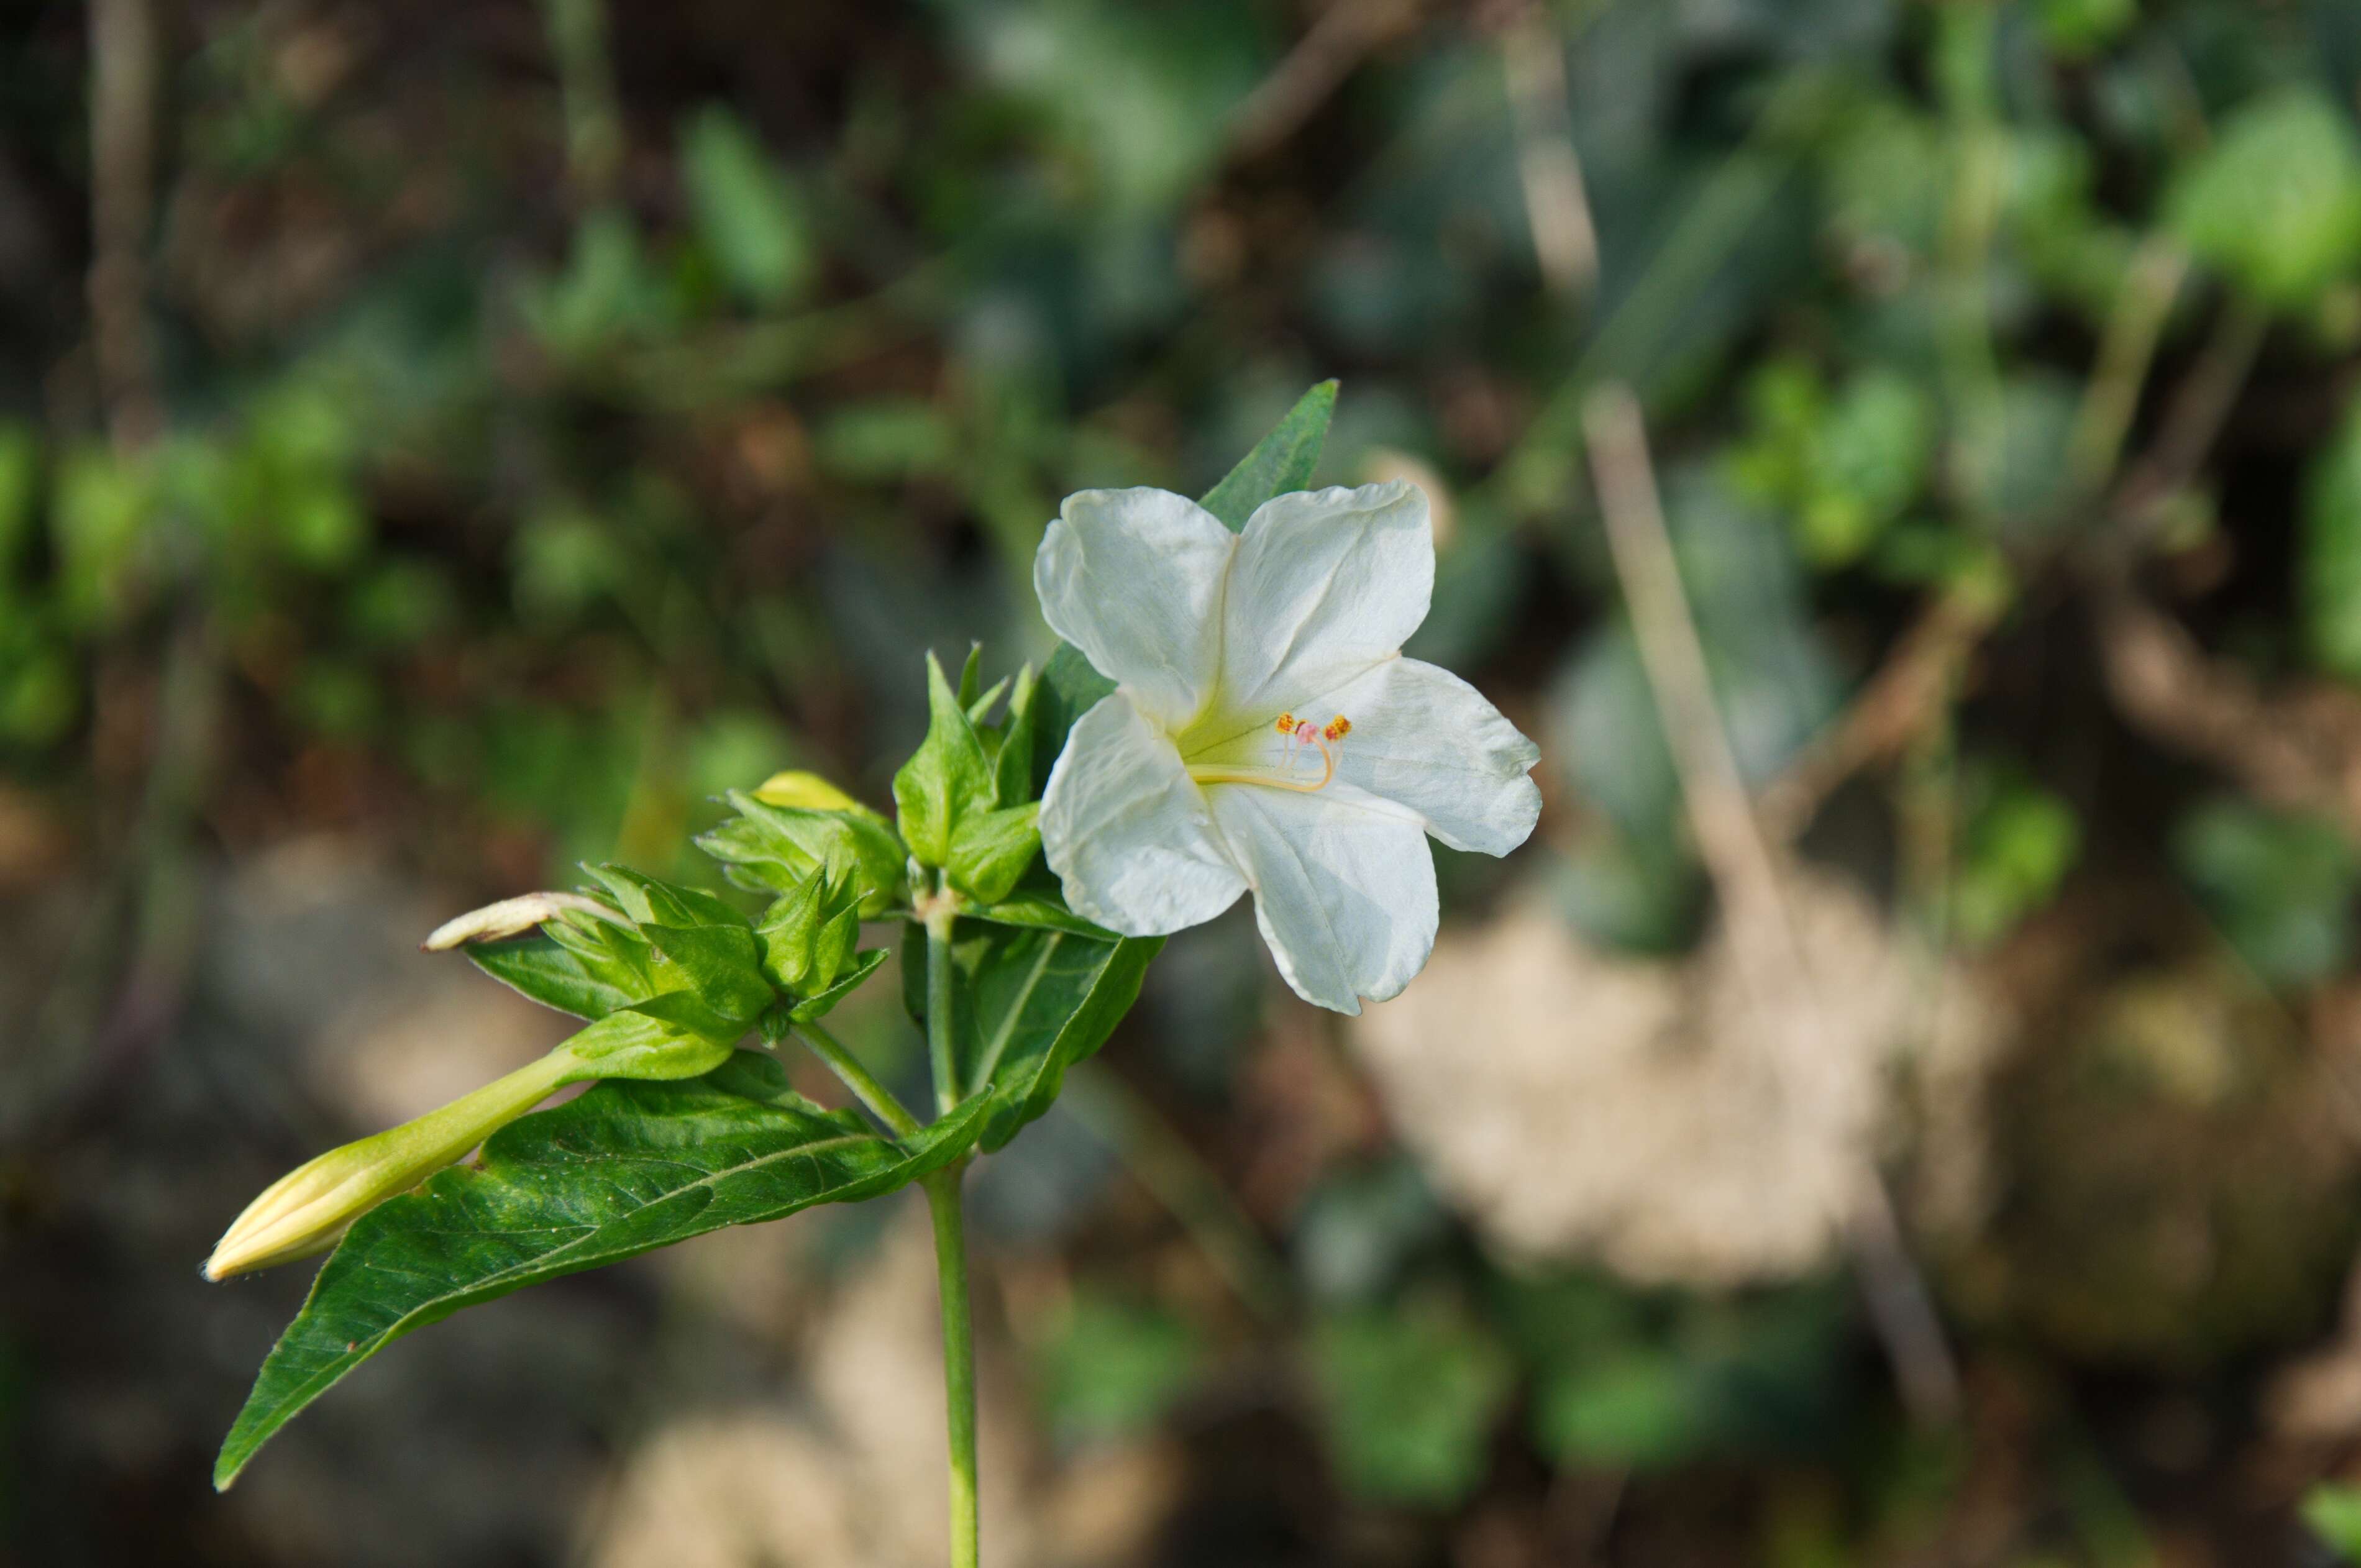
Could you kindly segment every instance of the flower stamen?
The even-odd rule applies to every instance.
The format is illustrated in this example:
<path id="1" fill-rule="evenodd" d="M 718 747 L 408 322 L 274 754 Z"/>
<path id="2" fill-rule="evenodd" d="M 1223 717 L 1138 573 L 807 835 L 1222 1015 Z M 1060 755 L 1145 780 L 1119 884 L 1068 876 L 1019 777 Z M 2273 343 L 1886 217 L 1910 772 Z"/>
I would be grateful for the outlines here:
<path id="1" fill-rule="evenodd" d="M 1249 784 L 1308 794 L 1323 790 L 1335 775 L 1338 748 L 1352 728 L 1350 721 L 1339 713 L 1324 728 L 1284 712 L 1275 721 L 1273 730 L 1284 738 L 1285 747 L 1278 769 L 1190 763 L 1186 772 L 1198 784 Z M 1293 777 L 1297 757 L 1306 748 L 1316 749 L 1323 759 L 1323 771 L 1317 781 L 1306 783 Z"/>

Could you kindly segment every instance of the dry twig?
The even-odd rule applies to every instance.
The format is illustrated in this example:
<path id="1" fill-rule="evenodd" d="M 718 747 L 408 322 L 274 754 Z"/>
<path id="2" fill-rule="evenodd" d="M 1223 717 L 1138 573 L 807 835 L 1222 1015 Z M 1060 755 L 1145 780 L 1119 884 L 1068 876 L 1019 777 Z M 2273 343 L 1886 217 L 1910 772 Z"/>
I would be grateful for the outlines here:
<path id="1" fill-rule="evenodd" d="M 1780 864 L 1758 825 L 1711 690 L 1707 663 L 1664 522 L 1638 404 L 1627 389 L 1610 383 L 1589 399 L 1585 423 L 1607 536 L 1704 861 L 1718 893 L 1730 940 L 1765 1026 L 1766 1059 L 1785 1115 L 1810 1114 L 1806 1097 L 1789 1091 L 1801 1059 L 1826 1032 L 1824 1007 L 1784 892 Z M 1949 1421 L 1960 1400 L 1956 1368 L 1923 1282 L 1907 1255 L 1883 1179 L 1865 1158 L 1853 1186 L 1850 1212 L 1840 1216 L 1864 1294 L 1906 1405 L 1922 1423 Z"/>
<path id="2" fill-rule="evenodd" d="M 111 440 L 119 453 L 128 455 L 160 433 L 161 416 L 154 387 L 152 349 L 146 322 L 146 255 L 153 201 L 153 156 L 156 56 L 155 22 L 148 0 L 94 0 L 90 9 L 93 258 L 86 281 L 95 368 Z"/>
<path id="3" fill-rule="evenodd" d="M 1518 171 L 1539 270 L 1549 288 L 1564 293 L 1586 293 L 1596 281 L 1599 260 L 1598 238 L 1572 131 L 1563 45 L 1543 6 L 1534 4 L 1523 6 L 1501 33 L 1499 47 L 1516 129 Z"/>

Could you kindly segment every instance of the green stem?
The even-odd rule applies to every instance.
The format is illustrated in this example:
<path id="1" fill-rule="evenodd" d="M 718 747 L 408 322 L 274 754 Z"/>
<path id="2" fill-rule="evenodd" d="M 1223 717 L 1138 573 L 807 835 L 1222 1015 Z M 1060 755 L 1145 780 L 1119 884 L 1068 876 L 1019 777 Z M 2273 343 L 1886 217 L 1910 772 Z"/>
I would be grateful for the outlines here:
<path id="1" fill-rule="evenodd" d="M 964 1159 L 923 1179 L 932 1218 L 937 1253 L 944 1352 L 950 1468 L 950 1561 L 952 1568 L 977 1568 L 980 1562 L 975 1385 L 973 1343 L 961 1192 Z"/>
<path id="2" fill-rule="evenodd" d="M 964 1158 L 924 1179 L 935 1235 L 944 1349 L 950 1465 L 950 1542 L 951 1568 L 976 1568 L 979 1562 L 975 1392 L 972 1332 L 961 1192 Z M 954 1061 L 952 934 L 956 908 L 940 894 L 926 910 L 928 971 L 928 1037 L 937 1098 L 942 1113 L 955 1109 L 960 1098 Z"/>
<path id="3" fill-rule="evenodd" d="M 897 1136 L 906 1138 L 922 1131 L 922 1126 L 886 1087 L 871 1074 L 852 1054 L 816 1020 L 795 1025 L 796 1033 L 881 1122 Z"/>
<path id="4" fill-rule="evenodd" d="M 954 915 L 939 905 L 926 916 L 928 966 L 928 1035 L 934 1085 L 939 1113 L 948 1113 L 958 1106 L 961 1097 L 955 1064 L 955 1036 L 952 1027 L 953 970 L 950 948 Z"/>

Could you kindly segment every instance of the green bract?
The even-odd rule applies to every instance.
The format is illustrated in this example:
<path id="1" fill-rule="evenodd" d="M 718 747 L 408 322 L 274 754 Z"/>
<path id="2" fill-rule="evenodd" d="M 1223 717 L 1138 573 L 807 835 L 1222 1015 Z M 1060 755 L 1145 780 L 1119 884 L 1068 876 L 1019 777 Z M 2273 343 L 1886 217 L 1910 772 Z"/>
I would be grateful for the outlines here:
<path id="1" fill-rule="evenodd" d="M 725 875 L 748 891 L 791 892 L 816 872 L 848 879 L 859 893 L 862 915 L 879 916 L 903 900 L 906 854 L 886 819 L 807 775 L 781 774 L 751 794 L 733 791 L 726 797 L 737 814 L 697 839 L 699 848 L 723 863 Z"/>

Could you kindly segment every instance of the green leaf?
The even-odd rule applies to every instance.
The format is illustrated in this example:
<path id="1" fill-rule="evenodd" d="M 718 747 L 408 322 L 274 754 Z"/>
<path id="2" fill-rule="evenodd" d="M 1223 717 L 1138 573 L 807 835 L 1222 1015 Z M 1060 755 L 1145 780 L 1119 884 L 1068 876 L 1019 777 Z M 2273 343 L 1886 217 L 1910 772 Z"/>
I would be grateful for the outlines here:
<path id="1" fill-rule="evenodd" d="M 693 122 L 684 140 L 682 174 L 701 241 L 733 291 L 753 305 L 777 305 L 791 297 L 812 272 L 813 245 L 802 213 L 784 180 L 747 126 L 719 104 L 707 107 Z"/>
<path id="2" fill-rule="evenodd" d="M 2168 221 L 2189 248 L 2261 303 L 2281 311 L 2301 309 L 2361 262 L 2361 151 L 2345 112 L 2323 93 L 2295 86 L 2241 107 L 2224 121 L 2218 137 L 2174 185 L 2167 203 Z"/>
<path id="3" fill-rule="evenodd" d="M 826 1112 L 791 1091 L 780 1066 L 759 1053 L 739 1053 L 695 1080 L 672 1083 L 604 1082 L 572 1102 L 523 1118 L 487 1141 L 479 1165 L 444 1170 L 415 1192 L 390 1200 L 357 1221 L 319 1275 L 302 1310 L 268 1357 L 215 1464 L 215 1486 L 226 1488 L 263 1443 L 320 1394 L 401 1334 L 523 1287 L 638 1255 L 726 1226 L 771 1221 L 821 1202 L 856 1201 L 894 1190 L 960 1157 L 972 1145 L 986 1106 L 977 1100 L 955 1111 L 905 1146 L 873 1132 L 851 1112 Z"/>
<path id="4" fill-rule="evenodd" d="M 562 1047 L 603 1078 L 664 1080 L 698 1076 L 725 1061 L 735 1039 L 746 1031 L 744 1025 L 721 1017 L 689 992 L 670 992 L 614 1011 L 570 1037 Z"/>
<path id="5" fill-rule="evenodd" d="M 638 924 L 685 927 L 701 926 L 750 926 L 746 916 L 717 895 L 708 891 L 670 883 L 613 862 L 585 868 L 607 888 L 626 915 Z"/>
<path id="6" fill-rule="evenodd" d="M 770 804 L 743 792 L 730 791 L 726 797 L 737 814 L 696 839 L 700 850 L 724 863 L 725 872 L 741 885 L 786 894 L 800 888 L 817 871 L 833 880 L 849 877 L 860 890 L 863 911 L 873 917 L 898 903 L 906 855 L 891 825 L 881 815 L 855 804 L 840 809 Z"/>
<path id="7" fill-rule="evenodd" d="M 1038 685 L 1030 663 L 1022 666 L 1015 678 L 1006 723 L 992 749 L 994 802 L 1003 808 L 1016 806 L 1032 798 L 1035 697 Z"/>
<path id="8" fill-rule="evenodd" d="M 2323 1483 L 2314 1486 L 2302 1500 L 2301 1512 L 2305 1524 L 2347 1563 L 2361 1564 L 2361 1489 L 2340 1483 Z"/>
<path id="9" fill-rule="evenodd" d="M 2361 881 L 2361 858 L 2332 822 L 2309 816 L 2268 811 L 2239 797 L 2223 797 L 2200 805 L 2177 827 L 2170 846 L 2172 859 L 2231 946 L 2267 982 L 2295 987 L 2323 979 L 2345 962 L 2354 949 L 2352 899 Z"/>
<path id="10" fill-rule="evenodd" d="M 790 1023 L 802 1023 L 822 1017 L 840 1002 L 869 979 L 888 957 L 887 949 L 878 948 L 858 953 L 851 968 L 843 972 L 830 986 L 795 1003 L 788 1014 Z"/>
<path id="11" fill-rule="evenodd" d="M 1254 511 L 1275 495 L 1307 488 L 1316 469 L 1334 409 L 1339 383 L 1332 378 L 1310 389 L 1274 429 L 1203 498 L 1201 503 L 1234 532 L 1241 531 Z"/>
<path id="12" fill-rule="evenodd" d="M 642 927 L 653 948 L 651 972 L 660 993 L 687 989 L 721 1016 L 744 1025 L 774 1002 L 775 994 L 763 972 L 761 948 L 753 930 L 742 925 L 685 926 L 648 925 Z"/>
<path id="13" fill-rule="evenodd" d="M 810 975 L 818 929 L 828 913 L 824 906 L 827 884 L 818 876 L 809 876 L 798 889 L 777 897 L 758 923 L 756 932 L 762 946 L 762 967 L 772 982 L 784 992 L 800 991 Z"/>
<path id="14" fill-rule="evenodd" d="M 991 808 L 994 782 L 979 735 L 931 652 L 927 656 L 930 721 L 925 742 L 895 775 L 894 785 L 902 837 L 919 864 L 937 868 L 947 863 L 952 837 L 961 818 L 970 811 Z"/>
<path id="15" fill-rule="evenodd" d="M 1060 642 L 1043 669 L 1034 704 L 1034 751 L 1032 773 L 1045 784 L 1073 724 L 1094 705 L 1115 690 L 1115 683 L 1097 671 L 1082 652 L 1071 644 Z"/>
<path id="16" fill-rule="evenodd" d="M 1274 496 L 1308 487 L 1315 471 L 1334 410 L 1339 384 L 1334 378 L 1312 387 L 1267 436 L 1200 501 L 1234 531 L 1241 530 L 1255 510 Z M 1115 683 L 1093 668 L 1079 651 L 1061 641 L 1042 672 L 1034 717 L 1033 778 L 1046 781 L 1071 727 L 1081 716 L 1115 689 Z"/>
<path id="17" fill-rule="evenodd" d="M 1054 1102 L 1068 1068 L 1096 1051 L 1134 1003 L 1148 962 L 1162 947 L 1162 938 L 1093 939 L 1071 934 L 961 919 L 953 939 L 954 1052 L 961 1083 L 991 1087 L 992 1110 L 980 1144 L 996 1151 Z M 903 966 L 905 1002 L 913 1017 L 925 1025 L 926 964 L 924 933 L 913 924 L 906 938 Z"/>
<path id="18" fill-rule="evenodd" d="M 1039 847 L 1038 802 L 972 814 L 961 818 L 952 839 L 947 867 L 954 883 L 987 905 L 1007 895 L 1032 861 Z"/>
<path id="19" fill-rule="evenodd" d="M 1021 890 L 987 906 L 974 907 L 965 912 L 976 918 L 1003 925 L 1064 932 L 1109 943 L 1120 940 L 1120 936 L 1072 913 L 1053 887 Z"/>
<path id="20" fill-rule="evenodd" d="M 657 988 L 650 978 L 652 957 L 649 943 L 634 926 L 577 911 L 566 911 L 543 926 L 543 934 L 573 955 L 591 979 L 623 992 L 635 1001 L 653 994 Z"/>
<path id="21" fill-rule="evenodd" d="M 596 1019 L 642 998 L 647 992 L 631 991 L 589 973 L 580 958 L 549 937 L 538 935 L 518 941 L 475 945 L 465 948 L 467 958 L 485 972 L 535 1003 L 587 1019 Z"/>
<path id="22" fill-rule="evenodd" d="M 963 711 L 968 712 L 972 721 L 980 723 L 983 716 L 975 711 L 983 704 L 980 698 L 982 643 L 972 641 L 970 651 L 963 663 L 957 688 L 957 702 Z"/>

